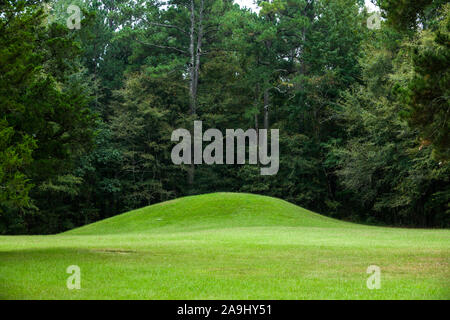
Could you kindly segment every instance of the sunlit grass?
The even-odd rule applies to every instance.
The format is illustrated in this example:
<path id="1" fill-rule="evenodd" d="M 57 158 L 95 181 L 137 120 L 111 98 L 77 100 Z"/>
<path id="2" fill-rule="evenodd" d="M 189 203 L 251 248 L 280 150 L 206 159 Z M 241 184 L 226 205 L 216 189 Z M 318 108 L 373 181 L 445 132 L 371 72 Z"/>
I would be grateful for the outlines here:
<path id="1" fill-rule="evenodd" d="M 0 298 L 7 299 L 450 299 L 450 230 L 426 230 L 370 227 L 346 223 L 326 218 L 277 199 L 252 195 L 219 193 L 203 196 L 184 198 L 138 210 L 59 235 L 47 236 L 14 236 L 0 237 Z M 81 269 L 81 290 L 69 290 L 66 286 L 68 265 L 78 265 Z M 378 265 L 381 269 L 381 290 L 369 290 L 366 286 L 368 265 Z"/>

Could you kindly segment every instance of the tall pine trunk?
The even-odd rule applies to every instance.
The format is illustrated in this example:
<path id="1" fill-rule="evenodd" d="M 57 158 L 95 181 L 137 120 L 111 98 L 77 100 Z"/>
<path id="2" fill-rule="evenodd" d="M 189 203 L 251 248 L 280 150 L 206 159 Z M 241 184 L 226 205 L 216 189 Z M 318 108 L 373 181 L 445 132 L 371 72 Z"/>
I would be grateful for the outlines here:
<path id="1" fill-rule="evenodd" d="M 197 110 L 197 97 L 199 77 L 200 67 L 201 61 L 200 61 L 203 37 L 203 22 L 204 4 L 204 0 L 200 0 L 200 6 L 197 30 L 197 39 L 195 39 L 196 32 L 195 5 L 194 0 L 190 0 L 190 7 L 191 14 L 190 41 L 189 51 L 190 57 L 190 88 L 189 92 L 190 100 L 190 111 L 195 121 Z M 188 185 L 191 186 L 194 184 L 195 174 L 194 153 L 192 148 L 191 157 L 191 164 L 188 170 Z M 192 129 L 191 136 L 194 136 Z"/>

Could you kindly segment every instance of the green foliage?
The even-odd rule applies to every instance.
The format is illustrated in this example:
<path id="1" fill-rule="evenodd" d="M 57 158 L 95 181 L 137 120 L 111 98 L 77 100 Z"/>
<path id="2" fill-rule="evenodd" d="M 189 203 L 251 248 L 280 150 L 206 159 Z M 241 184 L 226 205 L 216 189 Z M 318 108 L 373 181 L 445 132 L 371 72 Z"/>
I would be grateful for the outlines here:
<path id="1" fill-rule="evenodd" d="M 391 25 L 398 29 L 407 30 L 413 30 L 422 27 L 427 27 L 433 24 L 433 19 L 438 15 L 441 8 L 448 1 L 444 0 L 404 0 L 400 1 L 396 0 L 375 0 L 378 4 L 387 18 L 390 25 Z"/>
<path id="2" fill-rule="evenodd" d="M 31 153 L 36 146 L 35 142 L 31 137 L 27 136 L 22 137 L 22 141 L 13 142 L 14 133 L 14 128 L 6 126 L 6 121 L 0 119 L 0 208 L 0 220 L 4 209 L 21 209 L 30 205 L 29 191 L 32 186 L 26 176 L 23 172 L 23 168 L 32 161 Z"/>
<path id="3" fill-rule="evenodd" d="M 448 118 L 450 108 L 449 101 L 449 80 L 450 50 L 449 46 L 450 32 L 450 6 L 446 1 L 438 0 L 403 1 L 379 0 L 380 4 L 390 24 L 401 30 L 407 31 L 412 39 L 410 45 L 412 53 L 412 68 L 414 72 L 413 78 L 403 86 L 397 86 L 395 90 L 401 100 L 405 109 L 402 113 L 413 128 L 417 128 L 422 139 L 422 145 L 433 145 L 434 156 L 439 159 L 448 160 L 450 156 L 449 151 L 450 144 L 449 133 L 450 126 Z"/>
<path id="4" fill-rule="evenodd" d="M 5 159 L 1 165 L 5 170 L 6 190 L 9 190 L 8 201 L 1 204 L 9 206 L 9 213 L 26 220 L 26 215 L 38 209 L 44 210 L 49 204 L 47 200 L 53 197 L 52 190 L 40 188 L 59 175 L 67 175 L 76 157 L 87 151 L 92 135 L 91 129 L 93 117 L 88 107 L 90 97 L 85 75 L 77 59 L 79 47 L 73 40 L 67 29 L 57 24 L 46 26 L 44 11 L 40 6 L 21 1 L 8 1 L 2 3 L 0 7 L 2 14 L 0 20 L 2 32 L 0 38 L 0 71 L 2 75 L 0 82 L 0 113 L 2 120 L 2 144 L 8 148 L 1 153 Z M 23 206 L 29 203 L 29 195 L 35 204 L 32 211 L 23 212 Z M 13 209 L 7 204 L 12 201 L 16 204 Z M 28 229 L 27 223 L 22 221 L 23 229 Z"/>
<path id="5" fill-rule="evenodd" d="M 372 41 L 366 48 L 372 55 L 366 55 L 363 62 L 365 84 L 357 86 L 344 95 L 340 110 L 336 113 L 349 138 L 346 146 L 334 148 L 334 152 L 341 160 L 341 168 L 338 173 L 344 188 L 353 191 L 355 201 L 361 205 L 361 210 L 366 210 L 366 214 L 373 211 L 377 219 L 392 224 L 430 226 L 428 225 L 448 226 L 448 200 L 446 196 L 450 190 L 448 186 L 448 179 L 450 167 L 448 163 L 440 163 L 432 158 L 430 147 L 418 146 L 417 141 L 417 132 L 409 127 L 400 115 L 403 106 L 392 93 L 392 89 L 409 83 L 413 75 L 411 71 L 411 61 L 408 48 L 408 43 L 389 49 Z M 382 30 L 389 35 L 391 30 Z M 378 40 L 385 38 L 381 36 Z"/>
<path id="6" fill-rule="evenodd" d="M 406 87 L 398 89 L 401 95 L 407 111 L 405 113 L 406 117 L 412 126 L 419 129 L 424 144 L 430 142 L 433 144 L 436 157 L 441 159 L 450 160 L 450 72 L 449 68 L 450 64 L 450 5 L 447 5 L 438 27 L 435 31 L 426 30 L 422 31 L 416 44 L 413 45 L 413 59 L 414 76 Z"/>
<path id="7" fill-rule="evenodd" d="M 368 14 L 360 0 L 292 0 L 258 1 L 261 7 L 259 14 L 243 9 L 227 0 L 173 0 L 164 5 L 158 1 L 103 0 L 49 1 L 47 5 L 11 0 L 1 3 L 0 28 L 0 181 L 0 232 L 19 233 L 51 233 L 75 227 L 125 211 L 184 195 L 221 191 L 247 192 L 276 196 L 337 218 L 374 223 L 422 226 L 448 226 L 449 194 L 448 184 L 449 130 L 448 118 L 449 8 L 441 1 L 379 1 L 386 19 L 381 30 L 368 30 L 367 23 Z M 277 176 L 260 176 L 258 165 L 173 166 L 170 158 L 172 129 L 192 127 L 192 121 L 203 120 L 204 128 L 280 129 L 280 168 Z M 81 30 L 67 30 L 66 23 L 69 4 L 77 4 L 82 10 Z"/>
<path id="8" fill-rule="evenodd" d="M 170 152 L 171 140 L 170 142 L 171 133 L 175 128 L 171 126 L 171 119 L 179 118 L 180 112 L 176 110 L 186 101 L 186 97 L 179 85 L 181 78 L 167 76 L 159 77 L 146 71 L 130 74 L 126 80 L 125 87 L 115 93 L 116 102 L 113 108 L 113 114 L 111 118 L 111 126 L 114 141 L 121 156 L 120 173 L 119 178 L 121 185 L 121 193 L 120 197 L 124 204 L 125 208 L 133 208 L 165 200 L 176 194 L 178 188 L 175 181 L 182 178 L 178 168 L 171 163 Z"/>

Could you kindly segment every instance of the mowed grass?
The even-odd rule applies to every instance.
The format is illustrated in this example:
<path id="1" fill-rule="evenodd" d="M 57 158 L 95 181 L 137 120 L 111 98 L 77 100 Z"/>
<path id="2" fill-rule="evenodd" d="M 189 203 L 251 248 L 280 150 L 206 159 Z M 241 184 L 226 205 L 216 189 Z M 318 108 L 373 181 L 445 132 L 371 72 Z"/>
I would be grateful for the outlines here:
<path id="1" fill-rule="evenodd" d="M 278 199 L 246 194 L 218 193 L 182 198 L 133 211 L 61 234 L 49 236 L 0 236 L 0 299 L 450 299 L 450 230 L 426 230 L 372 227 L 342 222 L 324 217 Z M 77 264 L 81 269 L 81 290 L 68 290 L 66 267 Z M 369 290 L 365 284 L 369 276 L 366 271 L 370 264 L 381 267 L 381 289 Z"/>

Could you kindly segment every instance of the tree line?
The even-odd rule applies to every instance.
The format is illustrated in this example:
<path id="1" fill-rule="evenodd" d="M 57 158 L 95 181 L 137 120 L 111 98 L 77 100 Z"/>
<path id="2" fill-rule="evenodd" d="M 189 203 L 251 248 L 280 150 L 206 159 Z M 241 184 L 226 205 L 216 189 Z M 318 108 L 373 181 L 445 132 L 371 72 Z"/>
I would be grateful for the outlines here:
<path id="1" fill-rule="evenodd" d="M 377 0 L 383 17 L 379 29 L 368 28 L 369 13 L 361 0 L 283 0 L 257 1 L 261 9 L 258 13 L 240 7 L 231 0 L 171 0 L 167 1 L 121 0 L 63 0 L 55 1 L 5 0 L 0 6 L 0 234 L 56 233 L 133 209 L 182 196 L 217 191 L 248 192 L 278 197 L 329 216 L 363 223 L 421 227 L 448 227 L 450 223 L 449 107 L 450 7 L 444 0 L 405 1 Z M 205 128 L 279 129 L 280 165 L 276 176 L 260 176 L 260 167 L 253 165 L 174 165 L 171 160 L 171 133 L 178 128 L 192 128 L 195 120 L 202 121 Z M 81 8 L 81 29 L 68 29 L 69 4 Z"/>

